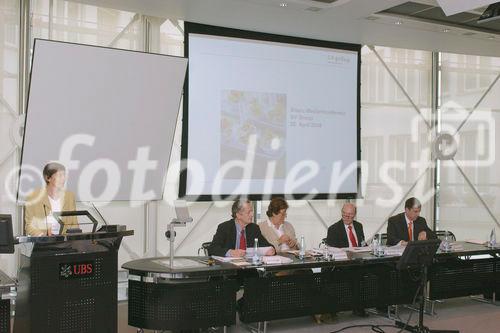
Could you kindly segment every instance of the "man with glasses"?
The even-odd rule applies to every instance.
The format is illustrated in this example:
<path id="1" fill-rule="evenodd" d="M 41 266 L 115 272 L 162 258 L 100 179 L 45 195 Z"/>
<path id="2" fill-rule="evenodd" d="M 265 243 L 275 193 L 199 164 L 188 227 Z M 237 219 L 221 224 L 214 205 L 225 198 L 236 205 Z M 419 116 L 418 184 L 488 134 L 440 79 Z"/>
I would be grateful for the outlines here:
<path id="1" fill-rule="evenodd" d="M 362 224 L 354 220 L 356 213 L 356 206 L 352 203 L 345 203 L 342 208 L 341 212 L 342 218 L 337 222 L 328 228 L 326 243 L 328 246 L 340 248 L 358 247 L 363 246 L 365 242 L 365 238 Z M 353 310 L 353 314 L 362 317 L 366 317 L 367 315 L 365 309 L 360 307 Z M 333 312 L 332 315 L 336 315 Z"/>
<path id="2" fill-rule="evenodd" d="M 258 239 L 259 247 L 270 247 L 265 255 L 274 255 L 276 252 L 274 248 L 262 235 L 258 225 L 253 222 L 253 207 L 251 202 L 246 199 L 238 199 L 233 202 L 231 209 L 231 219 L 219 225 L 208 250 L 209 255 L 232 257 L 244 257 L 246 253 L 246 249 L 254 246 L 254 239 Z"/>

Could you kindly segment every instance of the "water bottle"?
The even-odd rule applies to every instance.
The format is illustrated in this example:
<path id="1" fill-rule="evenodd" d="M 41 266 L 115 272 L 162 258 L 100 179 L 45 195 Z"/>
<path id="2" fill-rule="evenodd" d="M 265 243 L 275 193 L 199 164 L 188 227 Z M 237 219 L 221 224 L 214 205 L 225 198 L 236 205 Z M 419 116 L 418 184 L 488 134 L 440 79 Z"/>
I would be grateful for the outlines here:
<path id="1" fill-rule="evenodd" d="M 451 245 L 449 239 L 449 234 L 447 230 L 445 232 L 445 236 L 443 241 L 442 242 L 442 250 L 445 252 L 450 252 L 451 250 Z"/>
<path id="2" fill-rule="evenodd" d="M 304 236 L 301 236 L 300 238 L 300 242 L 299 259 L 302 260 L 303 260 L 305 256 L 305 241 Z"/>
<path id="3" fill-rule="evenodd" d="M 384 256 L 384 247 L 382 243 L 382 234 L 380 231 L 378 234 L 378 243 L 377 256 Z"/>
<path id="4" fill-rule="evenodd" d="M 261 263 L 261 259 L 258 252 L 258 240 L 256 237 L 254 240 L 254 253 L 252 257 L 252 264 L 255 265 L 259 265 Z"/>
<path id="5" fill-rule="evenodd" d="M 490 248 L 494 248 L 496 245 L 496 232 L 494 227 L 491 231 L 490 236 L 489 242 L 488 244 Z"/>
<path id="6" fill-rule="evenodd" d="M 372 249 L 373 255 L 378 256 L 379 243 L 379 239 L 377 234 L 376 236 L 373 237 L 372 245 Z"/>
<path id="7" fill-rule="evenodd" d="M 330 260 L 329 249 L 328 251 L 328 246 L 325 246 L 323 249 L 323 258 L 325 261 L 329 261 Z"/>

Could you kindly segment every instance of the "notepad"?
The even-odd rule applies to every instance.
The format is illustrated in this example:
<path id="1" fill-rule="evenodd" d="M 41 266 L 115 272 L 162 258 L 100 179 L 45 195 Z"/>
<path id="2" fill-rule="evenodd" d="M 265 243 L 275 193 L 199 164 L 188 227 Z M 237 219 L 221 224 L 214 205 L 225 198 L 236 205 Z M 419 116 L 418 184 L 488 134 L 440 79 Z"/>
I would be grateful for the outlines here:
<path id="1" fill-rule="evenodd" d="M 277 255 L 273 256 L 264 256 L 262 259 L 263 263 L 266 264 L 270 265 L 277 264 L 287 264 L 293 262 L 293 260 L 289 258 L 282 256 Z"/>
<path id="2" fill-rule="evenodd" d="M 272 247 L 268 246 L 269 247 L 258 247 L 258 255 L 261 256 L 265 256 Z M 255 254 L 254 249 L 252 246 L 251 248 L 247 248 L 246 251 L 245 257 L 250 258 Z"/>
<path id="3" fill-rule="evenodd" d="M 354 247 L 346 248 L 346 250 L 352 252 L 357 253 L 361 253 L 370 252 L 373 250 L 368 246 L 364 247 Z"/>
<path id="4" fill-rule="evenodd" d="M 484 240 L 480 240 L 472 239 L 470 240 L 466 240 L 467 243 L 475 244 L 480 245 L 485 245 L 486 242 Z"/>
<path id="5" fill-rule="evenodd" d="M 216 256 L 212 256 L 213 259 L 223 262 L 230 262 L 238 260 L 242 260 L 241 259 L 240 257 L 226 257 Z"/>

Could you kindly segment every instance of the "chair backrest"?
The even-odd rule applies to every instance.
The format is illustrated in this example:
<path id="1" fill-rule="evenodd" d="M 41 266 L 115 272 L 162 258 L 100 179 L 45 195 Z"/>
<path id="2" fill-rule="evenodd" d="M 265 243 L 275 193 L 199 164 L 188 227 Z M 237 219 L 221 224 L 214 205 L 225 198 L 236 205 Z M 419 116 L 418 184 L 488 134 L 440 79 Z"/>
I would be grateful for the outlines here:
<path id="1" fill-rule="evenodd" d="M 382 245 L 385 245 L 383 246 L 387 245 L 387 233 L 382 233 L 381 236 Z"/>
<path id="2" fill-rule="evenodd" d="M 444 240 L 446 233 L 447 232 L 448 232 L 448 236 L 451 240 L 452 241 L 456 241 L 456 237 L 451 231 L 441 230 L 437 230 L 439 231 L 435 231 L 435 234 L 438 239 L 443 240 Z"/>
<path id="3" fill-rule="evenodd" d="M 205 256 L 208 256 L 208 249 L 210 246 L 212 242 L 204 242 L 198 250 L 198 255 L 200 255 L 200 251 L 203 250 Z"/>

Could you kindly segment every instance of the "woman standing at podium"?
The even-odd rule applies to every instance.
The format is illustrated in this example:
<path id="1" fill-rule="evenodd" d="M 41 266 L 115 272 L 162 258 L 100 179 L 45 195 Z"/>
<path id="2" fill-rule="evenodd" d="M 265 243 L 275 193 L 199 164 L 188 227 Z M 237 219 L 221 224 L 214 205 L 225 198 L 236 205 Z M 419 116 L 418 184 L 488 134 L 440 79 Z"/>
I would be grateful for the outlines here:
<path id="1" fill-rule="evenodd" d="M 60 226 L 58 222 L 52 214 L 53 212 L 74 211 L 76 207 L 74 193 L 65 190 L 66 176 L 66 169 L 62 164 L 55 162 L 46 164 L 43 170 L 43 177 L 46 184 L 44 188 L 38 189 L 29 194 L 26 200 L 25 209 L 25 231 L 27 235 L 34 236 L 49 236 L 59 234 Z M 64 233 L 69 228 L 78 227 L 78 222 L 76 217 L 63 217 L 64 226 L 61 233 Z"/>

